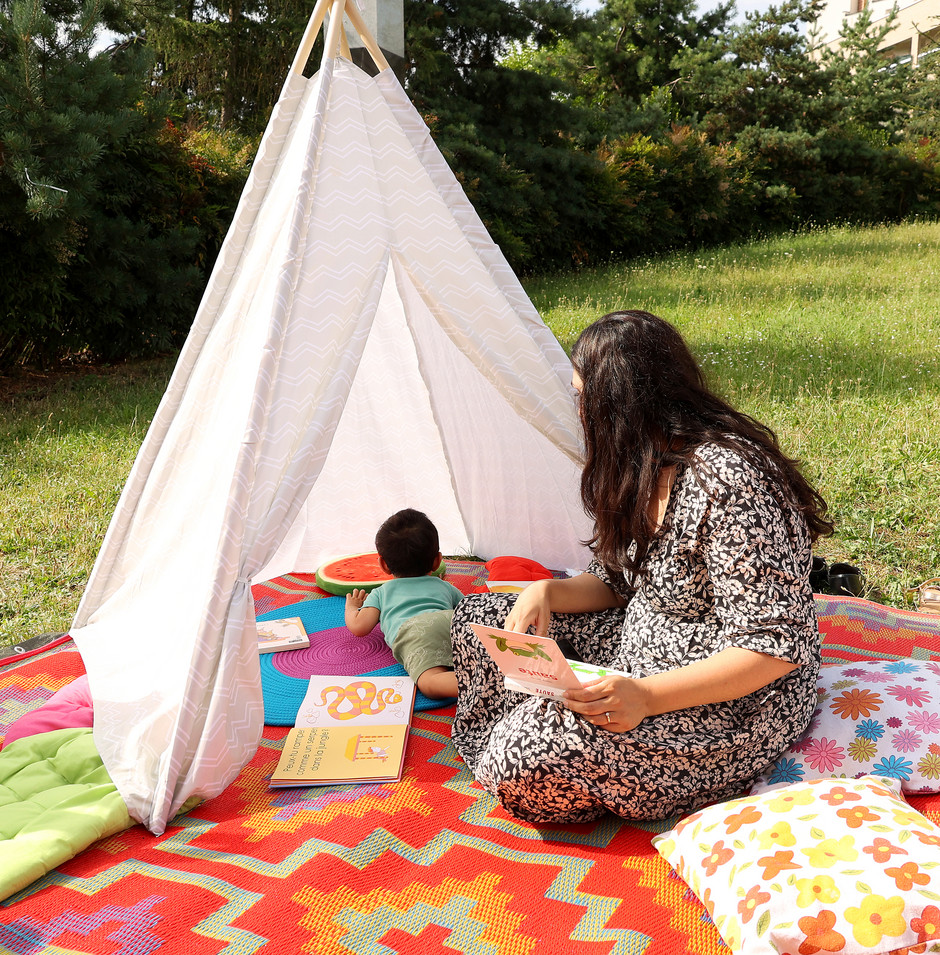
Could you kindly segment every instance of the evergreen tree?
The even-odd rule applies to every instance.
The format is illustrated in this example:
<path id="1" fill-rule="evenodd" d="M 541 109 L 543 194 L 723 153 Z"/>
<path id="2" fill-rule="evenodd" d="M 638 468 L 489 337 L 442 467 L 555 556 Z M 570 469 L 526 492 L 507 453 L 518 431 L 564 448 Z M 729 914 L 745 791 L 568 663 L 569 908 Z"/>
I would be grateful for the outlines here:
<path id="1" fill-rule="evenodd" d="M 505 57 L 514 47 L 554 42 L 578 20 L 571 0 L 405 0 L 406 89 L 419 111 L 424 114 L 438 143 L 493 236 L 516 268 L 594 260 L 610 252 L 605 234 L 618 210 L 614 187 L 602 163 L 577 147 L 572 131 L 583 121 L 578 109 L 558 93 L 558 84 L 552 77 L 505 63 Z"/>
<path id="2" fill-rule="evenodd" d="M 307 0 L 130 0 L 135 29 L 157 56 L 153 85 L 174 98 L 176 116 L 222 128 L 237 128 L 241 133 L 258 134 L 264 130 L 292 61 L 311 10 Z"/>
<path id="3" fill-rule="evenodd" d="M 928 67 L 915 70 L 911 76 L 909 92 L 911 109 L 905 125 L 905 132 L 909 138 L 919 139 L 930 138 L 940 143 L 940 75 Z"/>
<path id="4" fill-rule="evenodd" d="M 909 112 L 910 66 L 888 63 L 877 50 L 897 19 L 894 13 L 875 25 L 868 10 L 844 24 L 838 48 L 818 47 L 814 28 L 822 5 L 820 0 L 786 0 L 778 6 L 770 6 L 766 12 L 748 14 L 744 24 L 732 28 L 728 33 L 677 57 L 682 76 L 677 86 L 677 100 L 685 116 L 697 119 L 714 141 L 729 141 L 749 127 L 814 134 L 835 128 L 874 135 L 884 142 L 895 136 Z"/>
<path id="5" fill-rule="evenodd" d="M 618 139 L 626 133 L 639 131 L 661 133 L 678 117 L 669 87 L 678 79 L 677 56 L 724 34 L 733 4 L 729 1 L 699 15 L 695 0 L 606 0 L 596 12 L 575 24 L 576 28 L 556 42 L 530 55 L 530 67 L 553 77 L 576 103 L 592 112 L 593 141 Z"/>
<path id="6" fill-rule="evenodd" d="M 826 47 L 821 51 L 820 62 L 830 73 L 832 96 L 837 105 L 839 124 L 875 142 L 885 144 L 897 141 L 910 118 L 915 84 L 914 72 L 909 62 L 888 61 L 878 52 L 886 37 L 895 26 L 898 14 L 896 8 L 876 24 L 872 22 L 871 8 L 844 23 L 838 46 L 834 48 Z"/>
<path id="7" fill-rule="evenodd" d="M 875 26 L 866 12 L 845 28 L 839 50 L 814 49 L 813 26 L 819 14 L 820 0 L 786 0 L 762 14 L 752 14 L 726 37 L 679 57 L 684 76 L 676 91 L 684 111 L 694 118 L 713 143 L 734 144 L 749 175 L 756 222 L 791 226 L 801 222 L 874 221 L 902 216 L 923 205 L 923 172 L 912 159 L 890 149 L 909 113 L 909 70 L 886 62 L 877 51 L 893 20 Z"/>
<path id="8" fill-rule="evenodd" d="M 832 78 L 825 66 L 811 57 L 807 38 L 808 30 L 817 20 L 823 0 L 785 0 L 778 6 L 770 6 L 766 12 L 746 14 L 745 23 L 680 54 L 676 62 L 681 77 L 676 86 L 676 96 L 683 114 L 698 121 L 714 142 L 727 142 L 749 127 L 779 130 L 783 132 L 814 131 L 833 118 Z"/>
<path id="9" fill-rule="evenodd" d="M 167 347 L 177 342 L 189 325 L 202 280 L 196 265 L 198 231 L 185 223 L 196 217 L 201 200 L 189 158 L 165 131 L 161 119 L 141 109 L 149 73 L 147 53 L 133 45 L 110 53 L 92 51 L 100 28 L 118 24 L 106 7 L 93 1 L 49 0 L 46 9 L 33 0 L 0 0 L 0 254 L 5 264 L 0 277 L 0 365 L 24 358 L 49 361 L 68 350 L 90 348 L 96 355 L 112 357 Z"/>

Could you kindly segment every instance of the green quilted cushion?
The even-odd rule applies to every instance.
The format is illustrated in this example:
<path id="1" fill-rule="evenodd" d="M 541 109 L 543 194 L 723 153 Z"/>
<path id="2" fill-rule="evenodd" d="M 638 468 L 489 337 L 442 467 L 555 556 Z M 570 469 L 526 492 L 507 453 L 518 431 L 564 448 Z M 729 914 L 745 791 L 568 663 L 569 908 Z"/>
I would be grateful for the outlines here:
<path id="1" fill-rule="evenodd" d="M 0 751 L 0 899 L 4 899 L 69 859 L 97 840 L 121 831 L 132 824 L 125 805 L 106 771 L 94 743 L 91 728 L 71 728 L 20 738 Z"/>

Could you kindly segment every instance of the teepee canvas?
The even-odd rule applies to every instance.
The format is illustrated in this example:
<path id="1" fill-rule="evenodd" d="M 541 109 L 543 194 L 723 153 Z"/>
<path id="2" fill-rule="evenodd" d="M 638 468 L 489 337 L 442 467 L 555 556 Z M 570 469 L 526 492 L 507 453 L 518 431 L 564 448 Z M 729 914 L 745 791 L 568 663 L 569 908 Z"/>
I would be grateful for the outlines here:
<path id="1" fill-rule="evenodd" d="M 187 800 L 219 794 L 256 751 L 263 715 L 250 583 L 289 571 L 312 571 L 329 556 L 372 549 L 375 529 L 389 514 L 406 505 L 426 511 L 438 525 L 445 554 L 521 554 L 555 567 L 583 566 L 587 524 L 578 502 L 578 426 L 570 389 L 570 365 L 480 222 L 390 69 L 371 77 L 346 59 L 342 0 L 320 0 L 270 123 L 184 350 L 116 510 L 71 631 L 87 667 L 95 704 L 95 739 L 105 764 L 133 815 L 157 833 Z M 316 77 L 305 79 L 301 70 L 330 7 L 324 58 Z M 345 13 L 361 34 L 361 19 L 352 2 Z M 383 68 L 381 51 L 365 35 L 366 46 Z"/>

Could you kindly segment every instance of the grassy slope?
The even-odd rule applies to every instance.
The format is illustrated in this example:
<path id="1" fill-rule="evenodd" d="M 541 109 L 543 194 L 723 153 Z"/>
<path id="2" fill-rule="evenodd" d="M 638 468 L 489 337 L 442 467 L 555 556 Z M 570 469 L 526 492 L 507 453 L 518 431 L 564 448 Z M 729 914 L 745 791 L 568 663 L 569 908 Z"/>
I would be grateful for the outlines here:
<path id="1" fill-rule="evenodd" d="M 739 406 L 772 425 L 830 502 L 837 521 L 837 536 L 819 549 L 831 559 L 847 559 L 861 564 L 890 604 L 904 605 L 904 588 L 940 572 L 940 359 L 940 224 L 925 224 L 886 229 L 832 231 L 528 281 L 528 292 L 566 347 L 594 317 L 619 307 L 648 308 L 675 322 L 689 339 L 716 385 Z M 17 642 L 41 632 L 67 630 L 126 476 L 173 367 L 165 361 L 59 376 L 0 383 L 0 643 Z"/>
<path id="2" fill-rule="evenodd" d="M 685 333 L 716 387 L 738 406 L 774 427 L 787 451 L 804 462 L 804 469 L 828 500 L 837 523 L 836 537 L 820 544 L 819 550 L 831 560 L 847 559 L 861 565 L 888 603 L 904 606 L 904 589 L 940 572 L 940 230 L 939 223 L 862 230 L 834 230 L 567 276 L 553 276 L 530 284 L 530 294 L 556 335 L 568 347 L 581 327 L 603 312 L 624 307 L 644 308 L 669 318 Z"/>

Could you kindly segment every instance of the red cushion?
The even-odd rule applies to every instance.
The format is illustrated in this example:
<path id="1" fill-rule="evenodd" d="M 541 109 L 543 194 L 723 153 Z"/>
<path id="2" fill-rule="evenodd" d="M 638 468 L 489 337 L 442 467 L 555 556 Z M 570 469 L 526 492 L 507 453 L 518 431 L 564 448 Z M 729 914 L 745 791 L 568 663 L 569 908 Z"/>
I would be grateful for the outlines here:
<path id="1" fill-rule="evenodd" d="M 490 580 L 497 581 L 537 580 L 552 578 L 552 573 L 537 561 L 527 558 L 512 556 L 501 556 L 486 562 L 485 566 L 489 572 L 488 576 Z"/>

